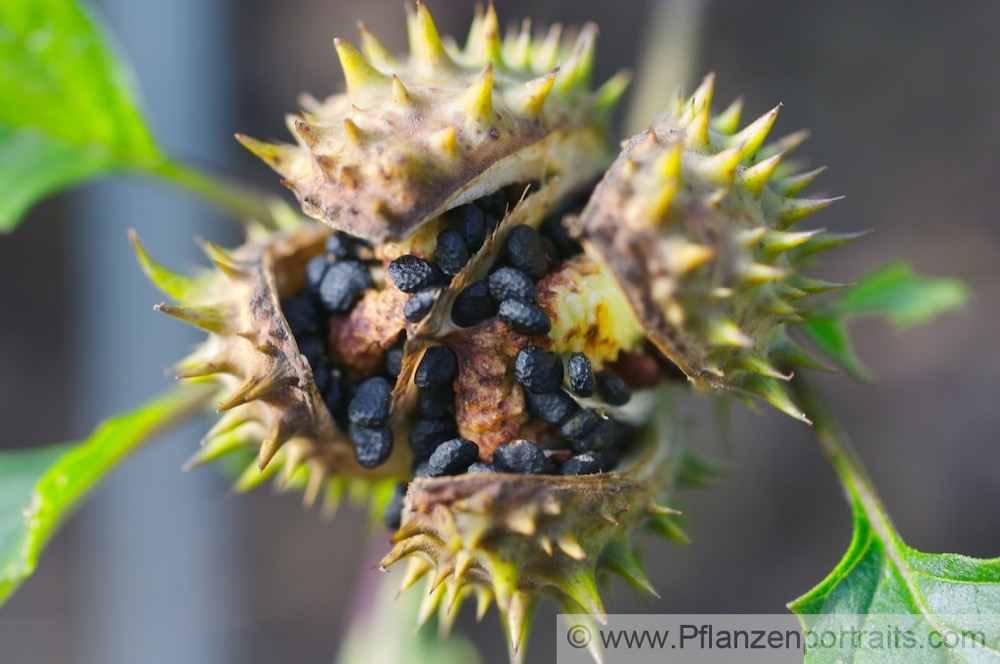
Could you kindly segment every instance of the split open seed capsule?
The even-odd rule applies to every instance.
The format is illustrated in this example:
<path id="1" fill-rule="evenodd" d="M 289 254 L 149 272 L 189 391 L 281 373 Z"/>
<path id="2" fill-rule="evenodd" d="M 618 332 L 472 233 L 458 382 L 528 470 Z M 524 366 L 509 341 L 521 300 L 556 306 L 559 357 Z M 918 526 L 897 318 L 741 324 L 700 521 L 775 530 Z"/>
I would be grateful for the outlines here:
<path id="1" fill-rule="evenodd" d="M 239 482 L 246 489 L 276 474 L 284 486 L 303 488 L 308 501 L 366 484 L 392 495 L 385 521 L 398 530 L 383 566 L 410 559 L 407 583 L 432 570 L 430 604 L 449 623 L 471 587 L 486 604 L 492 596 L 505 619 L 514 652 L 523 640 L 530 611 L 541 595 L 552 596 L 567 612 L 603 613 L 594 575 L 606 568 L 647 589 L 649 585 L 633 554 L 638 529 L 676 532 L 663 506 L 677 478 L 677 425 L 668 403 L 678 386 L 662 367 L 681 372 L 701 391 L 755 394 L 801 420 L 803 416 L 782 387 L 789 366 L 809 361 L 786 331 L 799 315 L 798 300 L 826 286 L 796 273 L 806 259 L 837 242 L 822 234 L 789 230 L 793 223 L 830 202 L 790 197 L 804 178 L 780 162 L 791 141 L 764 143 L 778 109 L 738 130 L 732 113 L 712 119 L 712 79 L 617 150 L 607 125 L 608 111 L 623 89 L 621 77 L 592 89 L 595 28 L 587 25 L 565 40 L 557 27 L 540 40 L 529 31 L 501 41 L 493 6 L 477 15 L 465 49 L 441 39 L 426 7 L 419 1 L 409 14 L 410 54 L 395 59 L 365 30 L 363 54 L 345 41 L 336 41 L 347 90 L 322 102 L 306 100 L 303 115 L 289 120 L 295 143 L 271 144 L 240 136 L 240 141 L 279 172 L 314 222 L 289 212 L 280 230 L 254 228 L 246 245 L 231 251 L 204 244 L 215 270 L 190 278 L 168 272 L 134 244 L 145 273 L 175 302 L 158 308 L 208 332 L 209 340 L 178 365 L 182 378 L 217 383 L 221 415 L 193 462 L 253 449 L 257 458 Z"/>

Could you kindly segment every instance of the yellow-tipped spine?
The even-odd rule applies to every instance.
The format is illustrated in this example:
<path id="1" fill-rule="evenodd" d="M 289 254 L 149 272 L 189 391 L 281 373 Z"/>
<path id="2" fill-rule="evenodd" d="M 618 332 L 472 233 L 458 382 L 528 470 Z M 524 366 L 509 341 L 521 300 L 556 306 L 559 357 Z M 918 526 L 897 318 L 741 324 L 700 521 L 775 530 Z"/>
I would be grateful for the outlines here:
<path id="1" fill-rule="evenodd" d="M 428 69 L 443 68 L 454 68 L 454 62 L 443 44 L 436 26 L 430 13 L 425 4 L 420 0 L 416 0 L 415 9 L 408 9 L 408 28 L 410 43 L 410 51 L 414 60 Z"/>
<path id="2" fill-rule="evenodd" d="M 389 83 L 389 78 L 374 67 L 351 43 L 335 37 L 334 44 L 345 78 L 348 95 L 353 97 L 366 88 L 373 86 L 381 86 Z"/>

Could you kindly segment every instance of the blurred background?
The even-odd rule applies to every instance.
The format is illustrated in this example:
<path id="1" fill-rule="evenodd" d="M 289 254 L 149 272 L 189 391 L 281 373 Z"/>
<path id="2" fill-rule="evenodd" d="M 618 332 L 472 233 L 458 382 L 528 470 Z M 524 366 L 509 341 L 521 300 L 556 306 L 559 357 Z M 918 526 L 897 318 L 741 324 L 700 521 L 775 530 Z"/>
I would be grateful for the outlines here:
<path id="1" fill-rule="evenodd" d="M 810 190 L 848 197 L 814 217 L 813 224 L 840 231 L 874 228 L 874 234 L 828 257 L 820 276 L 847 282 L 897 257 L 907 257 L 923 274 L 963 278 L 977 296 L 969 309 L 897 337 L 878 321 L 861 321 L 853 327 L 861 355 L 880 377 L 877 385 L 861 386 L 840 375 L 823 377 L 822 384 L 853 435 L 903 538 L 921 551 L 1000 556 L 1000 224 L 1000 74 L 1000 24 L 994 1 L 797 2 L 496 0 L 503 23 L 530 15 L 537 23 L 595 21 L 601 26 L 596 73 L 600 80 L 642 61 L 658 7 L 669 9 L 671 39 L 698 40 L 689 59 L 656 51 L 647 66 L 663 74 L 659 96 L 667 102 L 680 75 L 690 90 L 705 72 L 717 72 L 717 107 L 744 93 L 748 120 L 783 102 L 776 136 L 809 127 L 813 136 L 799 152 L 829 169 Z M 388 534 L 379 530 L 363 545 L 363 511 L 345 508 L 332 521 L 301 508 L 299 495 L 276 495 L 267 489 L 235 498 L 217 468 L 180 472 L 208 422 L 199 422 L 137 453 L 71 519 L 42 558 L 39 570 L 0 612 L 0 662 L 330 662 L 343 642 L 346 626 L 377 574 L 368 570 L 385 549 Z M 199 262 L 190 239 L 195 235 L 230 244 L 239 241 L 236 227 L 182 194 L 131 179 L 84 187 L 40 205 L 14 234 L 0 238 L 0 417 L 4 449 L 81 438 L 101 418 L 136 405 L 169 384 L 163 370 L 196 342 L 199 336 L 151 309 L 160 299 L 132 260 L 124 230 L 135 226 L 154 255 L 177 268 Z M 167 147 L 197 162 L 279 192 L 277 177 L 229 138 L 235 130 L 264 138 L 285 136 L 283 113 L 295 110 L 297 93 L 331 94 L 343 84 L 330 41 L 334 35 L 355 40 L 355 20 L 362 19 L 394 50 L 405 49 L 401 1 L 236 0 L 155 2 L 96 0 L 91 3 L 131 61 L 152 125 Z M 736 406 L 727 435 L 719 431 L 704 403 L 689 405 L 697 445 L 728 468 L 714 486 L 681 495 L 693 547 L 649 540 L 646 567 L 663 600 L 638 599 L 624 584 L 612 584 L 606 603 L 609 612 L 774 613 L 824 577 L 848 546 L 852 521 L 837 484 L 804 426 L 773 411 L 758 415 Z M 493 609 L 480 626 L 464 612 L 458 629 L 479 645 L 484 662 L 505 662 L 506 651 Z M 429 0 L 440 30 L 464 38 L 473 3 Z M 546 604 L 537 617 L 527 661 L 552 661 L 554 654 L 552 606 Z"/>

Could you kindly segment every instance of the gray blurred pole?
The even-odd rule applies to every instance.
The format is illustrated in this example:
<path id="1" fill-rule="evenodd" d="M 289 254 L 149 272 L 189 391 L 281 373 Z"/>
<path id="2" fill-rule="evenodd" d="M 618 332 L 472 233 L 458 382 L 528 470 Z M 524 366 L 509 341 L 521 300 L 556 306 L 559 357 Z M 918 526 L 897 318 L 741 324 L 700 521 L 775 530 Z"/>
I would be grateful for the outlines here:
<path id="1" fill-rule="evenodd" d="M 75 661 L 114 664 L 239 661 L 230 641 L 236 573 L 229 564 L 235 513 L 223 481 L 212 469 L 182 473 L 179 466 L 193 452 L 206 422 L 195 423 L 159 440 L 155 445 L 138 453 L 111 477 L 82 515 L 83 550 L 81 596 L 77 612 L 83 622 Z M 163 297 L 146 283 L 129 249 L 125 230 L 134 226 L 152 254 L 167 265 L 187 270 L 197 259 L 193 236 L 218 236 L 225 223 L 213 211 L 176 190 L 132 180 L 94 186 L 77 196 L 73 233 L 75 308 L 74 316 L 76 400 L 73 406 L 79 430 L 87 430 L 103 417 L 135 406 L 170 385 L 163 370 L 187 352 L 201 336 L 151 309 Z M 229 2 L 101 0 L 94 3 L 106 26 L 131 61 L 156 135 L 173 151 L 218 164 L 231 154 L 232 73 L 226 61 L 232 52 L 227 36 L 233 23 Z"/>
<path id="2" fill-rule="evenodd" d="M 704 0 L 653 0 L 649 5 L 649 19 L 644 29 L 643 44 L 636 70 L 638 74 L 633 84 L 632 100 L 626 120 L 627 135 L 638 133 L 648 128 L 650 119 L 666 111 L 680 88 L 690 84 L 698 53 L 702 20 L 705 4 Z"/>

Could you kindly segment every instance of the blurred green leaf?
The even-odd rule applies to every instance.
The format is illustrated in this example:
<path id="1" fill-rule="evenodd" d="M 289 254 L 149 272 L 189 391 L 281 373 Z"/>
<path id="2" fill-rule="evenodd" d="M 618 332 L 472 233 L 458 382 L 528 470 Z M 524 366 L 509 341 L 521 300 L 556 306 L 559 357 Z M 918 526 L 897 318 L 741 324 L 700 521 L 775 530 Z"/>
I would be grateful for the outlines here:
<path id="1" fill-rule="evenodd" d="M 883 315 L 896 327 L 902 329 L 926 322 L 942 314 L 965 305 L 970 300 L 971 294 L 967 286 L 959 280 L 951 278 L 931 278 L 917 275 L 908 263 L 898 260 L 865 276 L 855 285 L 845 291 L 837 307 L 844 317 L 868 315 Z"/>
<path id="2" fill-rule="evenodd" d="M 870 273 L 842 292 L 841 298 L 826 306 L 818 307 L 807 315 L 807 319 L 797 326 L 818 349 L 832 358 L 850 375 L 857 380 L 867 383 L 873 379 L 873 374 L 865 365 L 855 351 L 848 332 L 848 322 L 854 318 L 864 316 L 884 316 L 898 331 L 927 322 L 938 316 L 965 305 L 971 298 L 971 292 L 960 280 L 949 278 L 935 278 L 920 276 L 905 261 L 896 261 Z"/>
<path id="3" fill-rule="evenodd" d="M 698 454 L 688 449 L 679 451 L 677 462 L 677 475 L 675 481 L 678 487 L 692 488 L 708 486 L 727 473 L 727 466 L 721 461 Z"/>
<path id="4" fill-rule="evenodd" d="M 0 3 L 0 231 L 11 231 L 28 208 L 47 193 L 89 177 L 121 167 L 154 169 L 163 162 L 163 157 L 136 107 L 124 73 L 86 13 L 73 0 L 10 0 Z"/>
<path id="5" fill-rule="evenodd" d="M 819 350 L 832 358 L 854 379 L 863 382 L 870 382 L 873 377 L 871 370 L 864 364 L 856 353 L 844 323 L 840 320 L 829 318 L 813 318 L 805 321 L 799 326 L 802 331 L 815 346 Z"/>
<path id="6" fill-rule="evenodd" d="M 87 491 L 91 488 L 130 451 L 149 438 L 202 407 L 213 391 L 202 385 L 178 388 L 130 413 L 118 416 L 101 424 L 89 438 L 79 443 L 67 443 L 41 448 L 0 452 L 0 605 L 35 569 L 40 553 L 61 521 Z"/>

